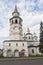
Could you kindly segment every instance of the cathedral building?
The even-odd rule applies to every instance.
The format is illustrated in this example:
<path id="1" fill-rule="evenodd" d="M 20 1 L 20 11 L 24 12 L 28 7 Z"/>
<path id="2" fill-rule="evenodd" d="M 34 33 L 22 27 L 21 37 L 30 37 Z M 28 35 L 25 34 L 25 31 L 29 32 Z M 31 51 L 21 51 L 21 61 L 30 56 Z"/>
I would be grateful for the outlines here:
<path id="1" fill-rule="evenodd" d="M 20 18 L 20 13 L 19 13 L 16 5 L 15 4 L 15 8 L 13 12 L 12 13 L 12 18 L 10 18 L 10 31 L 9 29 L 10 34 L 9 35 L 10 39 L 8 40 L 4 40 L 3 43 L 3 56 L 6 57 L 22 57 L 31 55 L 35 55 L 39 54 L 39 43 L 37 39 L 36 33 L 35 32 L 33 36 L 31 32 L 30 34 L 30 29 L 28 27 L 26 33 L 25 32 L 23 36 L 22 21 L 23 23 L 23 21 L 21 17 Z"/>

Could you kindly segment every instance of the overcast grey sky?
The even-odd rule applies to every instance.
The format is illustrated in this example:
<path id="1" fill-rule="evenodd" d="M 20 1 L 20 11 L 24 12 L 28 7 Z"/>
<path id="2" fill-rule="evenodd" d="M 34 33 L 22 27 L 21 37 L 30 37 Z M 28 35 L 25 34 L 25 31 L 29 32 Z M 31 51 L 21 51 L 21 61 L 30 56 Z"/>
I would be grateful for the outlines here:
<path id="1" fill-rule="evenodd" d="M 39 31 L 40 27 L 39 29 L 41 20 L 43 23 L 43 0 L 0 0 L 0 47 L 2 47 L 2 41 L 9 38 L 9 19 L 11 18 L 12 14 L 12 13 L 14 10 L 15 4 L 17 4 L 18 10 L 20 13 L 20 15 L 23 20 L 23 31 L 26 32 L 26 29 L 29 27 L 32 34 L 34 34 L 35 31 L 37 35 L 39 38 Z"/>

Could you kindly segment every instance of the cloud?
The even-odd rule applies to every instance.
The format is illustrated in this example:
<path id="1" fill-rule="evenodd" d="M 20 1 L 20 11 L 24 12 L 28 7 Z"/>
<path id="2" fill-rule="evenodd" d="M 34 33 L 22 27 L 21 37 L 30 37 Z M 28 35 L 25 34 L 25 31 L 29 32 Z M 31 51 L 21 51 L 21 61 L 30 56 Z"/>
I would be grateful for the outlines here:
<path id="1" fill-rule="evenodd" d="M 37 0 L 37 1 L 36 0 L 27 0 L 27 1 L 23 0 L 23 2 L 21 1 L 20 1 L 18 6 L 20 10 L 21 13 L 21 16 L 23 20 L 23 29 L 25 31 L 26 28 L 30 27 L 32 31 L 33 30 L 33 34 L 35 31 L 38 37 L 39 37 L 39 34 L 40 34 L 40 29 L 39 28 L 40 28 L 40 23 L 41 21 L 43 22 L 43 12 L 42 9 L 39 9 L 39 7 L 41 8 L 41 6 L 38 5 L 40 4 L 40 0 Z M 43 3 L 43 2 L 42 3 Z M 23 4 L 22 4 L 23 3 Z M 20 5 L 20 6 L 19 6 Z M 22 6 L 21 6 L 22 5 Z"/>
<path id="2" fill-rule="evenodd" d="M 13 10 L 14 12 L 14 8 L 15 4 L 17 4 L 19 12 L 20 12 L 20 16 L 22 17 L 23 21 L 23 29 L 24 33 L 25 31 L 29 26 L 32 33 L 36 32 L 36 33 L 39 38 L 40 28 L 39 30 L 40 25 L 40 21 L 43 21 L 43 0 L 0 0 L 0 43 L 2 43 L 2 39 L 3 41 L 6 37 L 6 40 L 9 36 L 9 19 L 11 18 L 12 14 Z"/>
<path id="3" fill-rule="evenodd" d="M 4 37 L 9 36 L 9 29 L 8 28 L 10 27 L 7 27 L 0 30 L 0 37 Z"/>
<path id="4" fill-rule="evenodd" d="M 27 15 L 26 16 L 24 14 L 23 19 L 23 29 L 26 33 L 25 29 L 26 30 L 29 26 L 31 33 L 37 32 L 36 33 L 39 39 L 40 29 L 40 22 L 43 21 L 43 14 L 37 13 L 38 14 L 33 13 L 35 14 L 31 13 L 30 13 Z M 25 19 L 24 17 L 25 16 Z"/>
<path id="5" fill-rule="evenodd" d="M 40 24 L 38 24 L 30 28 L 31 32 L 34 34 L 35 31 L 36 33 L 36 34 L 38 37 L 39 39 L 40 29 Z"/>
<path id="6" fill-rule="evenodd" d="M 39 9 L 43 10 L 43 0 L 38 0 L 38 3 Z"/>

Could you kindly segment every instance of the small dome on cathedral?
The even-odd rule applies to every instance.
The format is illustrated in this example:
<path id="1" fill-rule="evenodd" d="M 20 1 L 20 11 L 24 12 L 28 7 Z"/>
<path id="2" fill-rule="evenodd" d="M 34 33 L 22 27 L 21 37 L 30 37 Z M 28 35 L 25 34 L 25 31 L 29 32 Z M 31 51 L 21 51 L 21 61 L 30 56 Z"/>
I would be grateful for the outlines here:
<path id="1" fill-rule="evenodd" d="M 30 32 L 30 30 L 31 29 L 27 28 L 27 32 L 26 35 L 32 35 Z"/>
<path id="2" fill-rule="evenodd" d="M 28 27 L 27 29 L 27 33 L 30 33 L 30 31 Z"/>
<path id="3" fill-rule="evenodd" d="M 34 40 L 38 41 L 37 40 L 37 36 L 35 32 L 34 33 Z"/>
<path id="4" fill-rule="evenodd" d="M 34 31 L 34 36 L 36 36 L 36 33 Z"/>

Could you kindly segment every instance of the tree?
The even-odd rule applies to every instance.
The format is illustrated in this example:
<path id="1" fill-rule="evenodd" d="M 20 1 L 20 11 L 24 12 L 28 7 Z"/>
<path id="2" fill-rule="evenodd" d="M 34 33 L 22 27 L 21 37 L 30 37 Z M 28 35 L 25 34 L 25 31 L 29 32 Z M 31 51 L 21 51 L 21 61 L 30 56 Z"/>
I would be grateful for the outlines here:
<path id="1" fill-rule="evenodd" d="M 42 54 L 43 52 L 43 22 L 41 22 L 40 25 L 40 42 L 39 49 Z"/>

